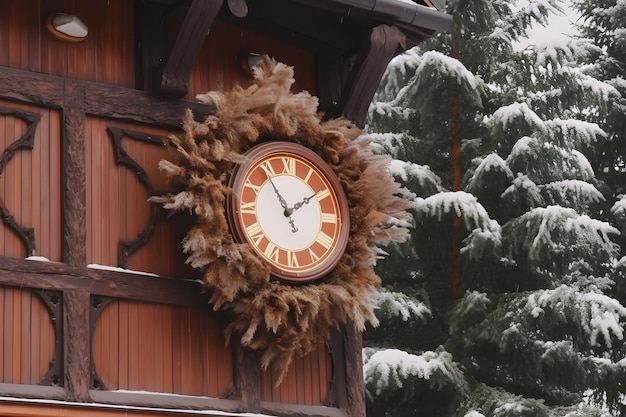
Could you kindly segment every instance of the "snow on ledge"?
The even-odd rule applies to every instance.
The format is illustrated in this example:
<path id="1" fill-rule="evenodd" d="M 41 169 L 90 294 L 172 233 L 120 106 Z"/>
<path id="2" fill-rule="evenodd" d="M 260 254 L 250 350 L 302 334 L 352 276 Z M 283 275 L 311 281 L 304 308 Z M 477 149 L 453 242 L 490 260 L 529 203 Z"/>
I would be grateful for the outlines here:
<path id="1" fill-rule="evenodd" d="M 48 258 L 41 256 L 30 256 L 24 259 L 29 260 L 43 262 L 51 262 Z"/>
<path id="2" fill-rule="evenodd" d="M 35 404 L 65 406 L 69 406 L 87 408 L 95 408 L 117 410 L 125 410 L 179 414 L 187 415 L 241 417 L 277 417 L 272 415 L 252 413 L 239 413 L 227 412 L 216 410 L 195 410 L 179 408 L 178 409 L 170 408 L 164 408 L 144 406 L 134 406 L 114 404 L 98 403 L 83 403 L 59 400 L 41 399 L 32 399 L 13 397 L 0 397 L 0 402 L 22 403 Z M 157 394 L 157 393 L 142 391 L 113 391 L 116 392 L 152 394 Z"/>
<path id="3" fill-rule="evenodd" d="M 158 277 L 160 276 L 157 274 L 142 271 L 138 271 L 116 267 L 106 265 L 92 264 L 88 264 L 86 268 L 95 269 L 113 271 L 118 272 L 143 275 L 149 276 Z"/>

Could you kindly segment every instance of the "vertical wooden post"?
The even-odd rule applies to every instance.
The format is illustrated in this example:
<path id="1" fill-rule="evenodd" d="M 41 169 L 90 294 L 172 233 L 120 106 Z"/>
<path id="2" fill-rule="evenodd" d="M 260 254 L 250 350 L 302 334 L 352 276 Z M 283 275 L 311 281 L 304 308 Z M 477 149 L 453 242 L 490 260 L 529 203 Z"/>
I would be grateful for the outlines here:
<path id="1" fill-rule="evenodd" d="M 85 130 L 85 90 L 84 85 L 70 81 L 66 81 L 64 91 L 64 107 L 63 111 L 64 123 L 62 164 L 63 162 L 63 184 L 62 188 L 63 198 L 63 261 L 71 265 L 82 266 L 86 264 L 86 179 L 84 134 Z"/>
<path id="2" fill-rule="evenodd" d="M 260 352 L 244 347 L 237 341 L 235 348 L 235 381 L 237 389 L 244 411 L 248 412 L 257 413 L 261 411 L 261 404 L 260 395 L 261 387 Z"/>
<path id="3" fill-rule="evenodd" d="M 78 82 L 66 81 L 64 87 L 62 166 L 63 166 L 63 182 L 62 186 L 63 200 L 63 261 L 71 265 L 80 266 L 86 265 L 86 171 L 84 134 L 85 130 L 85 87 Z M 89 400 L 90 360 L 90 319 L 89 315 L 90 295 L 86 290 L 68 289 L 63 292 L 63 317 L 64 385 L 68 400 L 83 402 Z"/>
<path id="4" fill-rule="evenodd" d="M 63 296 L 63 335 L 64 341 L 63 345 L 64 351 L 64 383 L 67 399 L 71 401 L 84 402 L 89 401 L 90 373 L 90 314 L 90 293 L 83 290 L 65 290 Z"/>
<path id="5" fill-rule="evenodd" d="M 348 409 L 350 417 L 365 417 L 366 413 L 364 390 L 364 379 L 362 357 L 362 333 L 357 329 L 353 323 L 349 322 L 344 326 L 345 360 L 346 384 L 347 389 Z"/>

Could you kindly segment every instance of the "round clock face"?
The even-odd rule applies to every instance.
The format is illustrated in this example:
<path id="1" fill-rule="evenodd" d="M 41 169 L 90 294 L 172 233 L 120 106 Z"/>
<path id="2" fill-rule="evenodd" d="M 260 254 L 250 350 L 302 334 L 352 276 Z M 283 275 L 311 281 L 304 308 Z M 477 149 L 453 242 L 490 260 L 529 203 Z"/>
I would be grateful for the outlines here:
<path id="1" fill-rule="evenodd" d="M 249 244 L 259 256 L 268 261 L 272 267 L 272 275 L 282 280 L 290 282 L 309 282 L 325 275 L 334 267 L 345 250 L 349 232 L 349 216 L 347 199 L 333 171 L 317 154 L 303 146 L 288 142 L 272 142 L 256 146 L 245 154 L 247 160 L 236 168 L 230 182 L 233 192 L 227 203 L 228 218 L 235 239 Z"/>

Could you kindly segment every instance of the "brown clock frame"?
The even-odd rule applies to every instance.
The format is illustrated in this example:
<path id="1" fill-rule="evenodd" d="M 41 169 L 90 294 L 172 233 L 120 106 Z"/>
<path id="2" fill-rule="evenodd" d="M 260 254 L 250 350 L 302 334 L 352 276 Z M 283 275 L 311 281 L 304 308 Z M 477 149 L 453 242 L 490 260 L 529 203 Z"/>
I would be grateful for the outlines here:
<path id="1" fill-rule="evenodd" d="M 284 269 L 270 262 L 270 275 L 282 282 L 292 284 L 303 284 L 322 279 L 333 270 L 345 252 L 349 238 L 350 230 L 350 224 L 349 203 L 340 181 L 334 171 L 320 156 L 310 149 L 297 143 L 282 141 L 260 143 L 244 153 L 245 160 L 234 168 L 229 181 L 229 187 L 231 191 L 226 200 L 226 216 L 235 242 L 248 244 L 259 257 L 265 260 L 264 256 L 254 245 L 249 242 L 244 226 L 240 220 L 238 210 L 246 176 L 250 169 L 255 166 L 260 159 L 264 159 L 273 155 L 294 155 L 305 160 L 319 170 L 334 193 L 337 201 L 339 216 L 339 222 L 336 243 L 330 254 L 309 270 L 296 272 Z"/>

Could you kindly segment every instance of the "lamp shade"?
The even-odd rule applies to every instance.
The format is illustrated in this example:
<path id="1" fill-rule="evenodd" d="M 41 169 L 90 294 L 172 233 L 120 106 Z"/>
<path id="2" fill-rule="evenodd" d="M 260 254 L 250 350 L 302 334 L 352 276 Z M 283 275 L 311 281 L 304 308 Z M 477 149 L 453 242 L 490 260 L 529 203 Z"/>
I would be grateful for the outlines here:
<path id="1" fill-rule="evenodd" d="M 61 40 L 72 42 L 82 41 L 88 36 L 88 28 L 77 16 L 61 13 L 57 13 L 50 16 L 47 20 L 47 27 L 51 34 Z"/>

